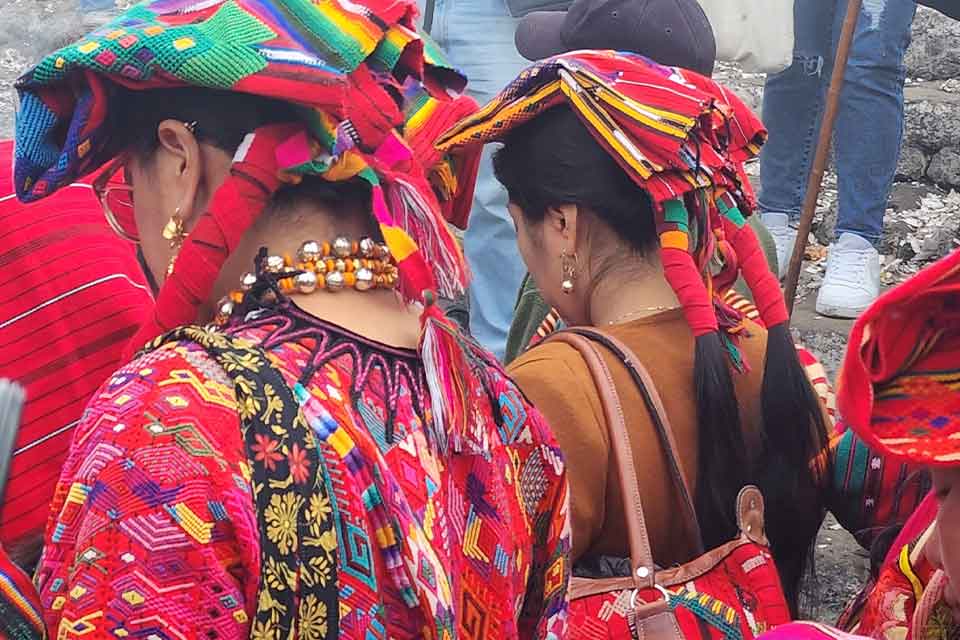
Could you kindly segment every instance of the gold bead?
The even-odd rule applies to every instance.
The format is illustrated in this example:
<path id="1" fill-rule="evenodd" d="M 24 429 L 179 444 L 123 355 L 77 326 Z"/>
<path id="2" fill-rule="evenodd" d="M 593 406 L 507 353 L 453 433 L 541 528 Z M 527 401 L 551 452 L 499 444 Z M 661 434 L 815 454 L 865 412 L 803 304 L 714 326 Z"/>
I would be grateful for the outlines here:
<path id="1" fill-rule="evenodd" d="M 317 274 L 325 274 L 327 271 L 326 261 L 321 259 L 317 261 L 315 266 L 315 270 Z"/>
<path id="2" fill-rule="evenodd" d="M 257 282 L 257 277 L 254 273 L 247 272 L 242 276 L 241 283 L 241 291 L 250 291 L 254 287 Z"/>
<path id="3" fill-rule="evenodd" d="M 361 255 L 365 258 L 374 258 L 377 250 L 376 244 L 370 237 L 365 237 L 360 240 L 359 247 Z"/>
<path id="4" fill-rule="evenodd" d="M 346 272 L 346 263 L 342 258 L 338 258 L 335 262 L 335 270 L 341 272 Z"/>
<path id="5" fill-rule="evenodd" d="M 338 291 L 342 289 L 345 283 L 344 274 L 339 271 L 332 271 L 326 277 L 326 283 L 328 291 Z"/>
<path id="6" fill-rule="evenodd" d="M 307 241 L 302 244 L 297 253 L 298 259 L 302 262 L 317 262 L 322 256 L 322 249 L 319 243 L 315 241 Z"/>
<path id="7" fill-rule="evenodd" d="M 277 274 L 282 272 L 285 267 L 285 262 L 283 257 L 278 255 L 271 255 L 267 257 L 266 264 L 266 270 L 271 273 Z"/>
<path id="8" fill-rule="evenodd" d="M 350 255 L 352 246 L 350 241 L 346 238 L 341 236 L 335 239 L 332 247 L 334 255 L 339 258 L 345 258 Z"/>
<path id="9" fill-rule="evenodd" d="M 361 268 L 356 271 L 356 281 L 355 288 L 359 291 L 366 291 L 370 289 L 374 286 L 374 276 L 373 272 L 365 268 Z"/>
<path id="10" fill-rule="evenodd" d="M 318 282 L 317 276 L 314 272 L 306 271 L 299 274 L 295 277 L 295 283 L 297 290 L 301 293 L 308 294 L 313 292 L 316 290 Z"/>
<path id="11" fill-rule="evenodd" d="M 219 322 L 225 322 L 233 313 L 235 305 L 228 297 L 224 297 L 219 301 L 217 310 L 216 321 Z"/>

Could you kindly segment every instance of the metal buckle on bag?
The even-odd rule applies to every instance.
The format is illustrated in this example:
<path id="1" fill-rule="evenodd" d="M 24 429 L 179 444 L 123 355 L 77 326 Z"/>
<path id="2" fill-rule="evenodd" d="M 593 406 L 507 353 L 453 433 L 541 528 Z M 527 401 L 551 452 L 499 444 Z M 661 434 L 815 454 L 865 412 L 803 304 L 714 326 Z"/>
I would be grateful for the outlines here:
<path id="1" fill-rule="evenodd" d="M 659 584 L 654 584 L 653 587 L 660 592 L 663 597 L 665 602 L 669 605 L 671 593 Z M 635 609 L 639 592 L 639 589 L 634 589 L 631 594 L 630 603 L 630 609 Z"/>

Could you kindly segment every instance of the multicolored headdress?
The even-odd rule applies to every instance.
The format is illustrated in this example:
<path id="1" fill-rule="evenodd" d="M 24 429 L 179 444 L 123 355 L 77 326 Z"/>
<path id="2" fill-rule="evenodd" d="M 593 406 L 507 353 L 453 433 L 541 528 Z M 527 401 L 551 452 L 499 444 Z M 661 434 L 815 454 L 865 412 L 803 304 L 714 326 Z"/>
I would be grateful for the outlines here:
<path id="1" fill-rule="evenodd" d="M 135 91 L 182 87 L 199 87 L 255 94 L 299 105 L 310 135 L 298 134 L 279 144 L 276 155 L 282 174 L 315 174 L 333 182 L 361 178 L 370 184 L 373 215 L 399 269 L 399 291 L 408 301 L 424 303 L 421 351 L 428 374 L 437 433 L 463 434 L 470 420 L 467 400 L 475 383 L 464 360 L 473 353 L 432 301 L 462 293 L 469 274 L 459 247 L 443 217 L 464 216 L 471 200 L 480 150 L 439 154 L 431 146 L 439 124 L 445 127 L 476 109 L 474 101 L 461 95 L 466 79 L 444 62 L 436 46 L 415 30 L 415 0 L 146 0 L 78 42 L 47 56 L 17 81 L 21 104 L 17 117 L 15 184 L 21 200 L 38 200 L 102 165 L 122 145 L 109 125 L 120 87 Z M 265 207 L 265 199 L 244 196 L 243 188 L 229 178 L 213 197 L 209 209 L 190 232 L 159 295 L 154 313 L 135 338 L 135 350 L 164 331 L 196 321 L 199 302 L 208 300 L 221 266 Z"/>
<path id="2" fill-rule="evenodd" d="M 561 104 L 568 104 L 595 138 L 633 180 L 649 194 L 654 204 L 664 272 L 683 306 L 687 320 L 696 337 L 720 330 L 723 337 L 736 333 L 742 318 L 713 294 L 742 273 L 752 289 L 762 318 L 769 329 L 789 319 L 777 279 L 770 273 L 756 237 L 744 219 L 755 207 L 753 192 L 743 170 L 743 162 L 755 156 L 767 135 L 758 118 L 733 94 L 710 79 L 686 70 L 662 66 L 640 55 L 607 51 L 580 51 L 557 56 L 531 66 L 489 103 L 438 139 L 438 147 L 444 151 L 504 140 L 510 130 Z M 743 365 L 731 341 L 726 340 L 735 364 Z"/>
<path id="3" fill-rule="evenodd" d="M 454 295 L 463 288 L 468 275 L 458 248 L 438 212 L 437 194 L 446 198 L 445 209 L 461 208 L 472 199 L 472 160 L 434 155 L 425 168 L 403 135 L 409 120 L 415 134 L 425 129 L 424 105 L 461 117 L 475 108 L 470 98 L 458 97 L 466 80 L 443 61 L 436 46 L 417 33 L 414 24 L 416 5 L 412 0 L 322 0 L 314 3 L 307 0 L 150 0 L 137 5 L 78 42 L 45 57 L 17 82 L 21 105 L 18 113 L 15 178 L 19 198 L 26 201 L 42 198 L 103 164 L 115 146 L 110 139 L 111 99 L 119 86 L 135 90 L 192 86 L 252 93 L 304 106 L 315 139 L 298 150 L 290 148 L 290 173 L 314 173 L 336 181 L 361 176 L 373 186 L 374 214 L 401 270 L 401 290 L 413 300 L 425 289 L 439 289 L 440 295 Z M 428 177 L 438 188 L 436 193 L 425 187 Z M 425 147 L 421 135 L 414 146 Z"/>
<path id="4" fill-rule="evenodd" d="M 929 466 L 960 466 L 960 250 L 957 250 L 881 296 L 856 322 L 851 332 L 838 386 L 838 406 L 842 419 L 870 446 L 891 456 Z"/>

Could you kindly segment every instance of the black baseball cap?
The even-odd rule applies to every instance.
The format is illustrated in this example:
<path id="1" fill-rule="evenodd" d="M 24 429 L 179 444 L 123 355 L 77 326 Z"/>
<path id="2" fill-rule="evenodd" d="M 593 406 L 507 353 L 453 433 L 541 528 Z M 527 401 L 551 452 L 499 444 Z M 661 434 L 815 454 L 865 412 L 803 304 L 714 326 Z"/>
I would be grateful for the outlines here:
<path id="1" fill-rule="evenodd" d="M 541 11 L 530 13 L 519 22 L 515 37 L 517 49 L 524 58 L 534 61 L 571 51 L 586 49 L 607 49 L 638 53 L 664 65 L 681 67 L 708 76 L 712 74 L 716 56 L 716 43 L 710 22 L 697 0 L 575 0 L 567 11 Z"/>

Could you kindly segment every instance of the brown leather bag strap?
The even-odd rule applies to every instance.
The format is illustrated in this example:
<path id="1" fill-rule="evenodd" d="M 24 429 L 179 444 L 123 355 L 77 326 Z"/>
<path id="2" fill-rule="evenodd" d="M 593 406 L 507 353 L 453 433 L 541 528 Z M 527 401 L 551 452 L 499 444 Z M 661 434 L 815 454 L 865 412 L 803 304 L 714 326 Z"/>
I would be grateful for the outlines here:
<path id="1" fill-rule="evenodd" d="M 654 587 L 655 566 L 644 517 L 640 492 L 622 406 L 610 371 L 596 347 L 590 340 L 569 331 L 561 331 L 547 338 L 549 342 L 564 342 L 577 350 L 586 363 L 600 397 L 622 490 L 628 538 L 630 548 L 632 577 L 636 588 L 645 589 Z"/>
<path id="2" fill-rule="evenodd" d="M 701 531 L 697 517 L 693 496 L 674 436 L 670 422 L 655 384 L 645 367 L 633 351 L 617 338 L 601 330 L 591 327 L 575 327 L 567 330 L 574 332 L 602 345 L 614 354 L 626 367 L 643 398 L 663 449 L 667 454 L 669 468 L 675 484 L 680 492 L 687 530 L 692 539 L 697 555 L 704 552 Z"/>

